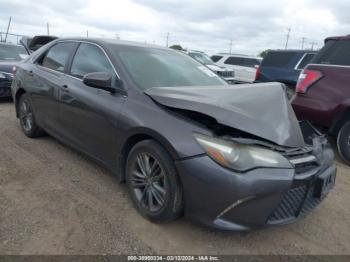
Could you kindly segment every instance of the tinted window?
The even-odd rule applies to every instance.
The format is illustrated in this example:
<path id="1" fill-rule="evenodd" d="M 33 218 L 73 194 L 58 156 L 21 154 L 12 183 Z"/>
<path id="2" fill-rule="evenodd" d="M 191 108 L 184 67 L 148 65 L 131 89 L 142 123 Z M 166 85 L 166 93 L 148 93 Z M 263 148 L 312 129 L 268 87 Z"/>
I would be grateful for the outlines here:
<path id="1" fill-rule="evenodd" d="M 223 56 L 219 56 L 216 55 L 212 56 L 211 55 L 211 60 L 214 62 L 216 62 L 220 60 Z"/>
<path id="2" fill-rule="evenodd" d="M 55 45 L 48 51 L 46 55 L 43 59 L 41 65 L 50 69 L 62 72 L 64 71 L 64 68 L 73 49 L 75 45 L 75 43 L 71 42 L 62 42 L 64 43 L 59 43 Z"/>
<path id="3" fill-rule="evenodd" d="M 95 72 L 110 72 L 114 77 L 115 73 L 111 65 L 103 51 L 97 46 L 92 44 L 81 43 L 77 51 L 73 60 L 70 72 L 72 76 L 73 75 L 77 77 L 82 78 L 85 74 Z"/>
<path id="4" fill-rule="evenodd" d="M 243 59 L 244 63 L 244 66 L 254 68 L 256 68 L 254 67 L 260 65 L 260 61 L 256 59 L 245 58 Z"/>
<path id="5" fill-rule="evenodd" d="M 231 65 L 236 65 L 243 66 L 243 58 L 237 57 L 230 57 L 223 63 Z"/>
<path id="6" fill-rule="evenodd" d="M 297 69 L 304 69 L 306 65 L 310 63 L 311 59 L 316 55 L 314 54 L 306 54 L 303 58 L 301 62 L 299 64 Z"/>
<path id="7" fill-rule="evenodd" d="M 23 59 L 27 57 L 28 55 L 28 54 L 24 47 L 15 45 L 4 44 L 0 44 L 0 60 L 13 61 L 18 61 Z"/>
<path id="8" fill-rule="evenodd" d="M 188 54 L 190 55 L 190 56 L 202 64 L 206 65 L 210 65 L 214 64 L 212 60 L 211 61 L 210 57 L 203 53 L 192 52 Z"/>
<path id="9" fill-rule="evenodd" d="M 288 52 L 282 51 L 284 52 L 268 52 L 267 56 L 265 58 L 262 62 L 262 66 L 273 67 L 283 67 L 287 66 L 296 53 L 294 52 Z"/>
<path id="10" fill-rule="evenodd" d="M 319 53 L 312 61 L 312 63 L 323 64 L 342 65 L 346 65 L 346 66 L 350 65 L 350 41 L 348 40 L 343 40 L 341 41 L 328 41 L 326 44 Z"/>
<path id="11" fill-rule="evenodd" d="M 154 87 L 167 87 L 190 86 L 204 86 L 225 85 L 227 83 L 205 66 L 199 63 L 187 55 L 174 51 L 163 49 L 153 48 L 127 47 L 117 46 L 114 51 L 116 55 L 121 61 L 131 77 L 138 85 L 141 89 L 148 89 Z"/>

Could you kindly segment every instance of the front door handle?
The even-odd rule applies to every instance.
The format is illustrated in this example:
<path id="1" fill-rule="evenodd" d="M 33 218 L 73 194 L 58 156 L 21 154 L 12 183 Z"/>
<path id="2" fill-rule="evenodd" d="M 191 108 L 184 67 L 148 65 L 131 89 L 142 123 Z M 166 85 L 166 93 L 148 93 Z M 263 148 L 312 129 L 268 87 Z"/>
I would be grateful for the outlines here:
<path id="1" fill-rule="evenodd" d="M 69 93 L 68 85 L 66 84 L 65 84 L 61 86 L 61 89 L 62 93 Z"/>

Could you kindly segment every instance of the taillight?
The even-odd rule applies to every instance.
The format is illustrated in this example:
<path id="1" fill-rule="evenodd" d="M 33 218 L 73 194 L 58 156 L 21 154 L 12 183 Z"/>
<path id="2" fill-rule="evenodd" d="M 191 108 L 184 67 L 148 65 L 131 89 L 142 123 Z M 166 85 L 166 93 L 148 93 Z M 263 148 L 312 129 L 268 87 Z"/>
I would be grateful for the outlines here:
<path id="1" fill-rule="evenodd" d="M 259 66 L 256 68 L 255 81 L 259 80 L 260 76 L 260 67 Z"/>
<path id="2" fill-rule="evenodd" d="M 306 93 L 308 88 L 312 85 L 317 81 L 322 78 L 323 74 L 319 71 L 306 69 L 302 71 L 299 77 L 296 88 L 296 92 L 301 93 Z"/>

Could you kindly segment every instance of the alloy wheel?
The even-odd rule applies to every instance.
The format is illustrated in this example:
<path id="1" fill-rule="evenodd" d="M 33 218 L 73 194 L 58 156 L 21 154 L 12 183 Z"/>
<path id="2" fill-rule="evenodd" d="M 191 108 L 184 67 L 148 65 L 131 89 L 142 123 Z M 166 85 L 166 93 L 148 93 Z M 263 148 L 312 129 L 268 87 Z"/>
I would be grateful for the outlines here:
<path id="1" fill-rule="evenodd" d="M 164 206 L 167 193 L 167 182 L 165 177 L 165 173 L 163 169 L 157 159 L 148 153 L 140 153 L 136 156 L 136 160 L 133 167 L 131 175 L 131 185 L 133 189 L 137 200 L 141 206 L 150 212 L 156 212 L 160 210 Z"/>
<path id="2" fill-rule="evenodd" d="M 25 100 L 21 103 L 20 108 L 20 114 L 19 112 L 21 124 L 23 128 L 26 132 L 30 132 L 32 130 L 33 124 L 33 115 L 31 107 L 27 100 Z"/>

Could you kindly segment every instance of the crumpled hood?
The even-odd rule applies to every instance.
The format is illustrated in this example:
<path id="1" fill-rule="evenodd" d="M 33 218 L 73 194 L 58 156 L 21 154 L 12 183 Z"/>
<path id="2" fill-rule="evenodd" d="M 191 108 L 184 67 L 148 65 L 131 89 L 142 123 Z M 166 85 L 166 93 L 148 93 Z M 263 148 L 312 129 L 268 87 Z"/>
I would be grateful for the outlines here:
<path id="1" fill-rule="evenodd" d="M 287 97 L 282 84 L 278 83 L 264 83 L 262 84 L 255 84 L 212 86 L 178 87 L 157 87 L 146 90 L 145 93 L 157 102 L 165 106 L 199 112 L 215 118 L 221 124 L 235 128 L 270 141 L 282 146 L 291 147 L 301 147 L 305 145 L 304 139 L 297 119 Z"/>

